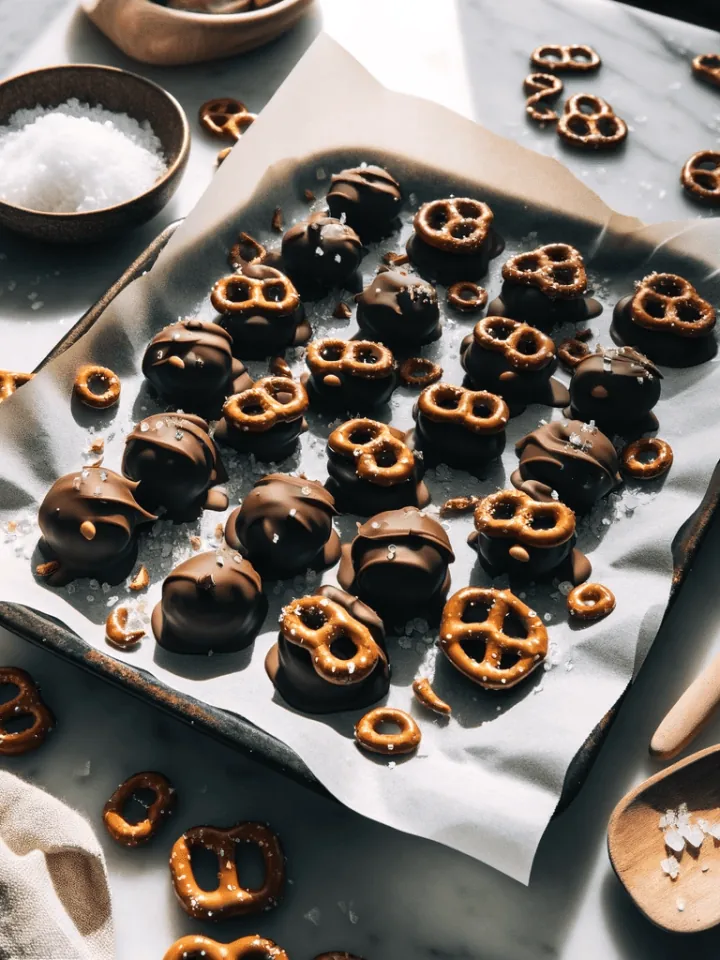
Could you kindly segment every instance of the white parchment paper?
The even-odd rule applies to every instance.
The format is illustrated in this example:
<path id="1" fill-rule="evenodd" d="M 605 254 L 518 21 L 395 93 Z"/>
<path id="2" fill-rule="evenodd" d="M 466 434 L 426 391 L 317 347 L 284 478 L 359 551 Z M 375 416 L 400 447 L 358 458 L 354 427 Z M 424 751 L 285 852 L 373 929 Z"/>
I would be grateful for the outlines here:
<path id="1" fill-rule="evenodd" d="M 91 645 L 107 651 L 103 624 L 111 607 L 128 600 L 142 621 L 159 599 L 161 579 L 192 552 L 190 536 L 202 536 L 204 550 L 216 546 L 215 527 L 225 516 L 207 512 L 198 523 L 175 526 L 161 522 L 143 536 L 139 560 L 151 571 L 151 587 L 140 601 L 126 589 L 87 580 L 55 591 L 35 580 L 38 505 L 55 478 L 94 459 L 87 449 L 97 435 L 105 440 L 105 466 L 119 470 L 124 437 L 139 418 L 162 409 L 148 393 L 139 368 L 145 346 L 155 331 L 182 316 L 214 317 L 207 293 L 216 279 L 227 273 L 226 253 L 240 229 L 276 244 L 268 226 L 274 206 L 282 206 L 287 224 L 320 207 L 331 172 L 365 161 L 386 164 L 402 183 L 407 197 L 402 234 L 370 250 L 362 265 L 366 282 L 373 275 L 383 251 L 402 249 L 414 210 L 423 201 L 448 194 L 475 196 L 490 202 L 507 246 L 486 281 L 491 297 L 499 293 L 501 262 L 513 253 L 555 240 L 573 243 L 584 253 L 595 293 L 606 310 L 592 325 L 595 343 L 611 345 L 607 332 L 613 303 L 651 269 L 670 269 L 688 276 L 712 302 L 720 299 L 720 279 L 711 260 L 720 246 L 720 224 L 710 220 L 647 227 L 612 212 L 561 165 L 517 146 L 436 105 L 389 92 L 378 85 L 348 54 L 328 38 L 321 36 L 216 175 L 209 189 L 151 270 L 117 298 L 94 329 L 0 408 L 0 523 L 1 600 L 20 602 L 59 618 Z M 606 621 L 571 629 L 559 585 L 529 586 L 524 592 L 548 626 L 551 644 L 549 663 L 522 686 L 501 696 L 475 688 L 436 655 L 435 636 L 422 622 L 390 626 L 393 678 L 388 703 L 412 711 L 424 734 L 417 756 L 395 762 L 367 757 L 356 748 L 351 736 L 358 711 L 313 719 L 288 708 L 276 694 L 262 667 L 283 603 L 334 579 L 334 571 L 265 586 L 272 604 L 265 628 L 249 652 L 207 657 L 183 657 L 157 648 L 150 632 L 137 651 L 113 654 L 181 692 L 242 715 L 291 746 L 334 794 L 351 808 L 399 829 L 450 845 L 528 883 L 534 853 L 558 800 L 569 763 L 592 730 L 622 693 L 654 637 L 669 597 L 672 569 L 671 542 L 679 527 L 699 505 L 720 452 L 716 421 L 720 366 L 714 361 L 690 370 L 667 370 L 659 405 L 660 435 L 672 444 L 676 460 L 666 480 L 625 486 L 579 524 L 579 546 L 592 557 L 593 579 L 607 584 L 617 596 L 617 609 Z M 516 439 L 559 412 L 534 406 L 509 424 L 506 453 L 484 482 L 443 466 L 428 473 L 435 511 L 448 496 L 491 491 L 509 485 Z M 108 413 L 79 410 L 69 403 L 76 367 L 87 361 L 111 366 L 122 379 L 122 402 Z M 489 582 L 465 541 L 473 522 L 470 515 L 446 521 L 454 549 L 453 588 Z M 324 480 L 328 419 L 314 415 L 298 454 L 280 467 Z M 423 352 L 441 361 L 448 382 L 460 383 L 459 343 L 475 321 L 444 312 L 444 337 Z M 437 690 L 454 705 L 450 722 L 434 719 L 414 704 L 410 686 L 417 675 L 432 676 Z M 232 509 L 267 469 L 225 452 Z M 356 323 L 332 319 L 337 293 L 308 309 L 317 336 L 354 334 Z M 415 394 L 401 388 L 392 402 L 392 424 L 408 428 Z M 354 534 L 357 517 L 340 517 L 337 526 L 345 542 Z M 290 354 L 295 371 L 303 370 L 301 351 Z M 303 200 L 305 188 L 318 194 L 315 206 Z M 253 375 L 263 372 L 264 364 L 250 364 Z"/>

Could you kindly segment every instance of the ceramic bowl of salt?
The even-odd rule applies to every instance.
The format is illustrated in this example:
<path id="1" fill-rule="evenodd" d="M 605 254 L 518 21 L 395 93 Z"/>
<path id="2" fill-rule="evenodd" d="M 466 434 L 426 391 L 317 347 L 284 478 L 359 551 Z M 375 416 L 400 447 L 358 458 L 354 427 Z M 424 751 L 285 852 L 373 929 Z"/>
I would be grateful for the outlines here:
<path id="1" fill-rule="evenodd" d="M 0 84 L 0 225 L 32 238 L 53 243 L 87 243 L 114 236 L 151 219 L 168 203 L 178 186 L 189 156 L 190 132 L 187 118 L 180 104 L 160 86 L 134 74 L 106 66 L 75 64 L 44 68 L 11 77 Z"/>

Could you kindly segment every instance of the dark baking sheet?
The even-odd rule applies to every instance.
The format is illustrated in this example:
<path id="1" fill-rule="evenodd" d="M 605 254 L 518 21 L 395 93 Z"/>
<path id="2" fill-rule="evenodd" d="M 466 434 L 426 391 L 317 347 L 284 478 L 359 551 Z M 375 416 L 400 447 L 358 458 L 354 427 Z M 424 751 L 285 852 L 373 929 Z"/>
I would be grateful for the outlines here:
<path id="1" fill-rule="evenodd" d="M 38 611 L 17 604 L 0 603 L 0 624 L 11 632 L 47 649 L 105 680 L 158 707 L 167 713 L 250 755 L 258 761 L 324 796 L 330 796 L 294 751 L 240 716 L 205 704 L 192 697 L 179 694 L 144 671 L 129 666 L 87 644 L 82 638 L 54 619 Z M 710 525 L 714 520 L 720 498 L 720 463 L 714 472 L 702 503 L 680 529 L 673 542 L 674 572 L 668 611 L 691 568 L 695 556 Z M 151 267 L 179 225 L 179 221 L 168 226 L 38 365 L 36 371 L 74 344 L 98 321 L 109 304 L 128 285 Z M 618 711 L 624 695 L 592 732 L 576 755 L 568 768 L 557 810 L 562 810 L 571 802 L 583 784 Z"/>

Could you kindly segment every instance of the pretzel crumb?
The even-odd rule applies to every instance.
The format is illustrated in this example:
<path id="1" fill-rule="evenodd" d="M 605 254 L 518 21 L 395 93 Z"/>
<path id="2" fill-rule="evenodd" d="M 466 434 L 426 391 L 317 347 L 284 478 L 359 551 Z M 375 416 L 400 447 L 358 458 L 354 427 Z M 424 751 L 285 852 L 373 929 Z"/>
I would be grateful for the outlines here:
<path id="1" fill-rule="evenodd" d="M 37 565 L 35 571 L 37 576 L 44 578 L 50 577 L 53 574 L 60 569 L 60 564 L 58 560 L 53 560 Z"/>
<path id="2" fill-rule="evenodd" d="M 201 537 L 197 536 L 192 536 L 189 538 L 191 547 L 194 551 L 200 550 L 202 546 L 202 541 Z"/>
<path id="3" fill-rule="evenodd" d="M 440 515 L 442 516 L 465 513 L 473 511 L 482 500 L 482 497 L 474 495 L 468 495 L 449 499 L 442 504 L 440 508 Z"/>
<path id="4" fill-rule="evenodd" d="M 436 694 L 427 678 L 421 678 L 414 681 L 412 685 L 412 689 L 416 699 L 423 706 L 441 715 L 446 716 L 450 715 L 452 711 L 451 706 L 444 701 Z"/>
<path id="5" fill-rule="evenodd" d="M 130 590 L 138 592 L 146 588 L 149 584 L 150 580 L 149 573 L 146 567 L 143 564 L 128 585 Z"/>
<path id="6" fill-rule="evenodd" d="M 335 307 L 332 316 L 337 319 L 342 319 L 346 320 L 350 318 L 352 314 L 350 306 L 343 301 L 339 301 Z"/>
<path id="7" fill-rule="evenodd" d="M 389 251 L 384 254 L 382 258 L 385 263 L 391 266 L 399 266 L 409 264 L 409 257 L 407 253 L 401 252 Z"/>
<path id="8" fill-rule="evenodd" d="M 574 339 L 576 339 L 582 342 L 587 342 L 592 338 L 593 334 L 592 328 L 588 327 L 580 330 L 576 330 Z"/>
<path id="9" fill-rule="evenodd" d="M 89 452 L 94 453 L 101 453 L 104 451 L 105 441 L 101 436 L 94 438 L 89 447 Z"/>
<path id="10" fill-rule="evenodd" d="M 128 608 L 124 606 L 119 606 L 108 615 L 106 622 L 106 639 L 108 643 L 121 649 L 135 646 L 145 635 L 144 629 L 126 630 L 129 614 Z"/>
<path id="11" fill-rule="evenodd" d="M 309 203 L 315 202 L 316 198 L 315 194 L 309 189 L 305 189 L 303 193 L 304 199 Z"/>
<path id="12" fill-rule="evenodd" d="M 271 228 L 276 232 L 281 233 L 283 232 L 284 222 L 282 208 L 278 206 L 274 210 L 271 221 Z"/>
<path id="13" fill-rule="evenodd" d="M 215 528 L 214 535 L 216 540 L 222 540 L 224 537 L 224 528 L 222 524 L 218 523 Z"/>

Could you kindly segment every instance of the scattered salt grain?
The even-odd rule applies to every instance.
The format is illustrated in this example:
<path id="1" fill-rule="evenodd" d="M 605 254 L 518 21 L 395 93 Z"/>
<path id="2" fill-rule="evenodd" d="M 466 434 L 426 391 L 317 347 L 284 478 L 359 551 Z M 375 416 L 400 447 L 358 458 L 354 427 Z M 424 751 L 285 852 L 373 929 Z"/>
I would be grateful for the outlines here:
<path id="1" fill-rule="evenodd" d="M 682 852 L 685 847 L 685 840 L 677 828 L 673 827 L 667 829 L 664 835 L 664 840 L 667 847 L 675 852 Z"/>
<path id="2" fill-rule="evenodd" d="M 679 863 L 673 855 L 660 862 L 660 866 L 663 872 L 670 877 L 670 879 L 675 880 L 679 874 Z"/>
<path id="3" fill-rule="evenodd" d="M 314 907 L 304 914 L 304 918 L 315 925 L 315 926 L 319 926 L 321 914 L 319 908 Z"/>
<path id="4" fill-rule="evenodd" d="M 683 912 L 685 908 L 685 902 L 682 898 L 678 898 L 676 902 L 678 912 Z"/>

